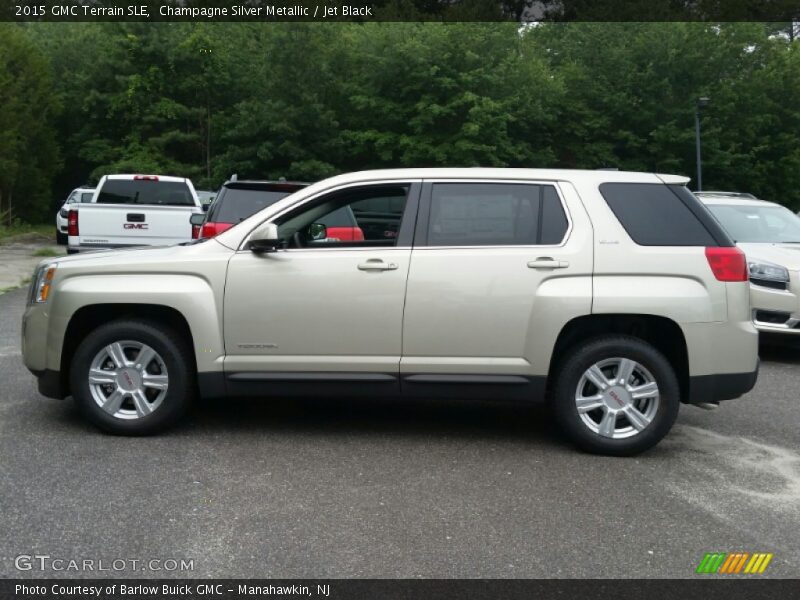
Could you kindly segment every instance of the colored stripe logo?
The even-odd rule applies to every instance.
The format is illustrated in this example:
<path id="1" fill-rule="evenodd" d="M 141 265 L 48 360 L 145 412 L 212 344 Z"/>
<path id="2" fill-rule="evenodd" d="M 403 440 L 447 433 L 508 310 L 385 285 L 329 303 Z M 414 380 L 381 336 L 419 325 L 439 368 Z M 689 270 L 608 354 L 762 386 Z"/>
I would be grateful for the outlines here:
<path id="1" fill-rule="evenodd" d="M 773 557 L 773 553 L 758 553 L 738 552 L 734 553 L 717 552 L 713 553 L 706 553 L 703 559 L 697 568 L 695 573 L 702 574 L 760 574 L 764 572 L 769 564 Z"/>

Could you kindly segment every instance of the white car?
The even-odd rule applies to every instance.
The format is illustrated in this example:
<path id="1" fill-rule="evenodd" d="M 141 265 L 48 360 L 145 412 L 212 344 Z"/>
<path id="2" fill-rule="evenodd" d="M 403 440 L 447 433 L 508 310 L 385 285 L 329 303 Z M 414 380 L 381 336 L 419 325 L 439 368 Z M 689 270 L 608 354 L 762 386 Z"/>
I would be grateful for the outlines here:
<path id="1" fill-rule="evenodd" d="M 68 236 L 68 216 L 70 205 L 78 203 L 87 203 L 91 201 L 94 192 L 94 188 L 82 187 L 73 190 L 57 213 L 56 218 L 56 236 L 58 245 L 66 245 Z"/>
<path id="2" fill-rule="evenodd" d="M 191 180 L 174 176 L 121 174 L 104 176 L 100 181 L 89 203 L 72 205 L 68 213 L 68 253 L 74 253 L 90 250 L 143 246 L 171 245 L 192 240 L 191 214 L 203 213 L 201 205 Z"/>
<path id="3" fill-rule="evenodd" d="M 800 218 L 787 208 L 779 204 L 757 199 L 749 195 L 712 192 L 696 192 L 696 196 L 702 201 L 746 254 L 749 274 L 753 320 L 757 329 L 762 332 L 800 335 Z"/>

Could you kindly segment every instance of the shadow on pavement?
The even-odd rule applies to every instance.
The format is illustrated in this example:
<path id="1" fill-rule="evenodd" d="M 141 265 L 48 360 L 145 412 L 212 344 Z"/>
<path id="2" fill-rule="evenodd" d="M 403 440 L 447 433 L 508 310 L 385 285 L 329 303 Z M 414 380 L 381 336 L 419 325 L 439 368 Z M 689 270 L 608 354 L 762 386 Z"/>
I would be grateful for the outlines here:
<path id="1" fill-rule="evenodd" d="M 389 435 L 408 436 L 446 435 L 475 439 L 497 438 L 565 444 L 549 411 L 543 403 L 527 404 L 498 401 L 491 402 L 436 400 L 427 401 L 386 399 L 249 399 L 198 400 L 184 425 L 178 427 L 185 432 L 194 429 L 225 431 L 318 433 L 353 436 Z"/>
<path id="2" fill-rule="evenodd" d="M 759 346 L 759 354 L 762 361 L 774 362 L 788 364 L 800 364 L 800 337 L 784 335 L 769 335 L 761 334 Z"/>

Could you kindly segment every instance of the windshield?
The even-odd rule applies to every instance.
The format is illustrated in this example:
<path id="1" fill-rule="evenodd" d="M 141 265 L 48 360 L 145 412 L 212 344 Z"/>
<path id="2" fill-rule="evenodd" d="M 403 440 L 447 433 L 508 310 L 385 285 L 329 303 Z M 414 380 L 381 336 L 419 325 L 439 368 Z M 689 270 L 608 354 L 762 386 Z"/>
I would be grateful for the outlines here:
<path id="1" fill-rule="evenodd" d="M 800 218 L 784 207 L 767 205 L 763 206 L 710 204 L 707 207 L 736 242 L 743 243 L 800 243 Z"/>

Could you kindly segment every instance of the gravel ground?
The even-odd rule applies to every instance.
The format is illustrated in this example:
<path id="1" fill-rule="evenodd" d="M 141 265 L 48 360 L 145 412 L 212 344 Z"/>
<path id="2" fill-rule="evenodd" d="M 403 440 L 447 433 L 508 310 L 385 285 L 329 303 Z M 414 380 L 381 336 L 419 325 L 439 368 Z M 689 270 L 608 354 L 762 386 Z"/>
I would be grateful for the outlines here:
<path id="1" fill-rule="evenodd" d="M 47 256 L 35 256 L 36 253 L 46 253 L 54 255 L 66 255 L 66 247 L 56 245 L 53 240 L 38 234 L 26 234 L 14 237 L 11 241 L 0 243 L 0 291 L 26 285 L 37 264 Z"/>

